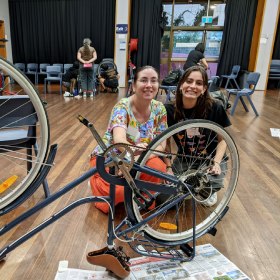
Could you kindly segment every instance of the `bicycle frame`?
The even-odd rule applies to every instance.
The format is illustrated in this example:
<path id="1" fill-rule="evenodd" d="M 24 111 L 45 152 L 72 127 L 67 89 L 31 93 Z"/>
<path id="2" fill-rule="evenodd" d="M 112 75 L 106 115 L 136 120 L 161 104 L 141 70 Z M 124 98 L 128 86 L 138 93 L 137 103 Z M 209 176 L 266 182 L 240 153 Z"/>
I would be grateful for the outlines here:
<path id="1" fill-rule="evenodd" d="M 6 233 L 17 225 L 37 212 L 50 204 L 98 172 L 101 176 L 104 179 L 110 183 L 110 192 L 109 196 L 92 196 L 79 199 L 73 202 L 59 211 L 25 234 L 10 244 L 0 250 L 0 260 L 4 258 L 7 254 L 36 234 L 72 210 L 79 206 L 87 203 L 98 202 L 109 203 L 113 213 L 108 215 L 108 233 L 107 242 L 108 246 L 113 246 L 113 242 L 115 238 L 125 235 L 130 232 L 136 231 L 148 222 L 168 209 L 174 206 L 178 203 L 186 198 L 189 194 L 188 192 L 175 200 L 171 203 L 164 206 L 158 211 L 135 225 L 131 226 L 115 235 L 113 224 L 113 220 L 115 209 L 115 185 L 122 185 L 125 187 L 129 187 L 129 186 L 124 178 L 112 176 L 105 169 L 105 158 L 102 156 L 97 156 L 97 164 L 95 168 L 92 168 L 76 179 L 63 187 L 58 191 L 56 193 L 52 194 L 36 205 L 19 216 L 9 223 L 3 226 L 0 230 L 0 236 Z M 134 178 L 136 184 L 139 189 L 144 189 L 169 194 L 174 194 L 178 192 L 177 188 L 170 188 L 170 186 L 160 185 L 135 179 Z M 134 162 L 133 168 L 134 170 L 152 175 L 159 178 L 167 180 L 177 185 L 181 183 L 179 181 L 175 176 L 164 174 L 145 166 L 141 166 Z M 122 226 L 122 222 L 117 228 L 118 230 Z"/>

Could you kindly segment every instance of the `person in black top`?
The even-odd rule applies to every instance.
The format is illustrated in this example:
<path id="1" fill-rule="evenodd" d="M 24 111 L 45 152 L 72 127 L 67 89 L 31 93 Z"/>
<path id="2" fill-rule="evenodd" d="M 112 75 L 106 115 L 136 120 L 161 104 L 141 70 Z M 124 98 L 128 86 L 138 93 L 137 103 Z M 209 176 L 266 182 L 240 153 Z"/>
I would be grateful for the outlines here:
<path id="1" fill-rule="evenodd" d="M 200 66 L 194 66 L 187 69 L 181 78 L 177 87 L 175 104 L 166 104 L 167 118 L 168 127 L 187 119 L 203 119 L 212 121 L 224 127 L 232 125 L 222 104 L 218 100 L 214 100 L 210 95 L 208 91 L 208 77 L 205 69 Z M 218 135 L 207 135 L 207 130 L 201 131 L 182 131 L 182 133 L 174 136 L 174 140 L 178 147 L 178 155 L 182 154 L 207 158 L 213 158 L 213 165 L 208 172 L 212 180 L 213 194 L 204 204 L 206 206 L 211 206 L 215 204 L 217 200 L 217 194 L 214 192 L 219 190 L 223 185 L 223 180 L 226 169 L 226 162 L 225 158 L 226 144 L 224 140 Z M 169 168 L 168 172 L 175 173 L 179 170 L 181 172 L 188 169 L 190 164 L 188 157 L 182 158 L 177 157 L 171 167 L 171 160 L 166 158 L 166 163 Z M 192 168 L 200 164 L 199 160 L 196 162 Z M 175 165 L 177 161 L 178 166 Z"/>
<path id="2" fill-rule="evenodd" d="M 102 90 L 102 91 L 106 92 L 109 87 L 114 93 L 115 91 L 115 94 L 118 90 L 119 82 L 118 84 L 119 75 L 117 71 L 112 67 L 109 68 L 108 64 L 102 64 L 101 67 L 101 72 L 99 78 L 100 83 Z"/>
<path id="3" fill-rule="evenodd" d="M 207 69 L 208 69 L 208 65 L 204 55 L 205 48 L 203 43 L 198 43 L 194 50 L 192 50 L 189 54 L 185 63 L 183 67 L 183 70 L 185 70 L 188 68 L 196 65 L 199 64 Z"/>
<path id="4" fill-rule="evenodd" d="M 62 84 L 64 85 L 66 89 L 65 96 L 71 96 L 77 84 L 77 78 L 79 74 L 79 63 L 78 61 L 74 61 L 72 68 L 71 66 L 62 77 Z"/>

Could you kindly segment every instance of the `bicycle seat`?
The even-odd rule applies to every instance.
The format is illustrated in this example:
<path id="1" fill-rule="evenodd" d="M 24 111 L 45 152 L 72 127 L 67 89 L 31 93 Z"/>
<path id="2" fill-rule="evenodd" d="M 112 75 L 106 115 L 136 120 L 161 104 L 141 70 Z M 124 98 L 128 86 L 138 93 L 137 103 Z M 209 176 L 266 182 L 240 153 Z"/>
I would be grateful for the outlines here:
<path id="1" fill-rule="evenodd" d="M 90 252 L 87 255 L 87 261 L 91 264 L 101 266 L 112 272 L 116 275 L 121 278 L 126 278 L 130 273 L 130 269 L 128 265 L 129 257 L 126 256 L 121 247 L 110 249 L 107 247 L 102 248 L 102 249 Z"/>

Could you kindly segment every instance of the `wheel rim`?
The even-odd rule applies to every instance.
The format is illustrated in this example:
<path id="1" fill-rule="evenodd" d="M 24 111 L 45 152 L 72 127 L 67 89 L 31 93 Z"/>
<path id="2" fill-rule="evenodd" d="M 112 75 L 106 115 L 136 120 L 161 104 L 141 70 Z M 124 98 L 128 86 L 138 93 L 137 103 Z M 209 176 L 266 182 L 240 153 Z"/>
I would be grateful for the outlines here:
<path id="1" fill-rule="evenodd" d="M 223 178 L 224 187 L 217 192 L 217 205 L 210 207 L 206 207 L 200 202 L 196 203 L 196 237 L 203 235 L 218 222 L 230 201 L 236 187 L 239 169 L 238 155 L 235 144 L 229 134 L 222 128 L 209 121 L 188 121 L 174 126 L 174 128 L 169 128 L 160 138 L 156 138 L 150 145 L 150 149 L 156 149 L 159 144 L 176 133 L 197 128 L 208 132 L 217 133 L 223 137 L 227 144 L 227 157 L 222 160 L 227 163 L 225 168 L 226 173 L 224 180 Z M 190 241 L 193 235 L 192 206 L 191 199 L 185 199 L 176 209 L 172 209 L 148 223 L 144 230 L 148 236 L 156 240 L 169 241 Z M 159 210 L 165 203 L 159 202 L 157 207 L 153 210 L 139 210 L 139 207 L 134 203 L 132 197 L 132 206 L 135 219 L 139 222 L 153 213 Z M 183 176 L 183 172 L 177 172 L 181 179 L 187 181 L 189 184 L 197 178 L 191 174 L 197 175 L 199 172 L 192 172 L 190 168 L 194 166 L 194 158 L 191 163 L 189 160 L 187 173 Z M 144 165 L 152 152 L 148 152 L 139 159 L 140 165 Z M 201 191 L 194 198 L 201 200 L 205 199 L 201 195 L 203 189 L 206 189 L 205 185 L 199 185 Z M 200 170 L 205 169 L 206 163 L 202 160 L 196 170 Z M 168 229 L 175 224 L 178 229 Z M 177 147 L 173 141 L 174 150 L 171 151 L 174 152 Z M 210 146 L 210 133 L 207 141 Z M 140 174 L 138 173 L 135 178 L 139 178 Z M 163 227 L 161 223 L 168 224 Z M 211 180 L 211 185 L 214 183 Z M 171 198 L 166 198 L 170 200 Z"/>
<path id="2" fill-rule="evenodd" d="M 24 144 L 18 143 L 17 145 L 17 149 L 15 149 L 15 144 L 11 145 L 0 145 L 3 149 L 0 152 L 1 161 L 0 184 L 2 184 L 2 188 L 0 186 L 0 209 L 2 209 L 13 202 L 21 195 L 22 195 L 34 180 L 39 173 L 48 151 L 49 139 L 48 121 L 45 110 L 36 90 L 29 80 L 20 71 L 16 70 L 12 64 L 0 58 L 0 69 L 10 78 L 6 78 L 2 87 L 1 95 L 6 96 L 8 100 L 1 106 L 7 106 L 8 102 L 13 102 L 17 97 L 28 96 L 30 100 L 24 104 L 32 103 L 36 113 L 38 120 L 36 124 L 36 141 L 38 145 L 38 152 L 36 156 L 33 149 L 31 160 L 32 162 L 32 168 L 27 173 L 26 148 L 19 148 Z M 4 135 L 7 130 L 7 126 L 0 126 L 0 135 Z M 3 110 L 0 106 L 0 119 L 8 116 L 7 114 L 3 115 Z M 19 125 L 22 130 L 27 129 L 27 125 Z M 14 112 L 17 110 L 21 110 L 20 106 Z M 17 179 L 13 182 L 16 175 Z M 3 184 L 7 184 L 3 187 Z"/>

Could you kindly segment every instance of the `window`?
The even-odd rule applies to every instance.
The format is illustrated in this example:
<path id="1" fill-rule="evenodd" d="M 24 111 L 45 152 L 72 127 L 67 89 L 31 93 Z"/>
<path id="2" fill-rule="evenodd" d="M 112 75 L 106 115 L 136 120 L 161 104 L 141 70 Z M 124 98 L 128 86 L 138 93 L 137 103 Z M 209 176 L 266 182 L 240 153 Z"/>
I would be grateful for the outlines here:
<path id="1" fill-rule="evenodd" d="M 162 40 L 161 65 L 161 77 L 163 68 L 164 70 L 164 75 L 173 68 L 181 68 L 185 61 L 190 51 L 194 49 L 198 42 L 205 42 L 205 57 L 210 64 L 216 64 L 219 57 L 221 44 L 223 33 L 223 29 L 225 17 L 225 1 L 210 1 L 206 0 L 202 1 L 176 0 L 165 0 L 163 3 L 163 13 L 165 24 L 165 31 Z"/>

